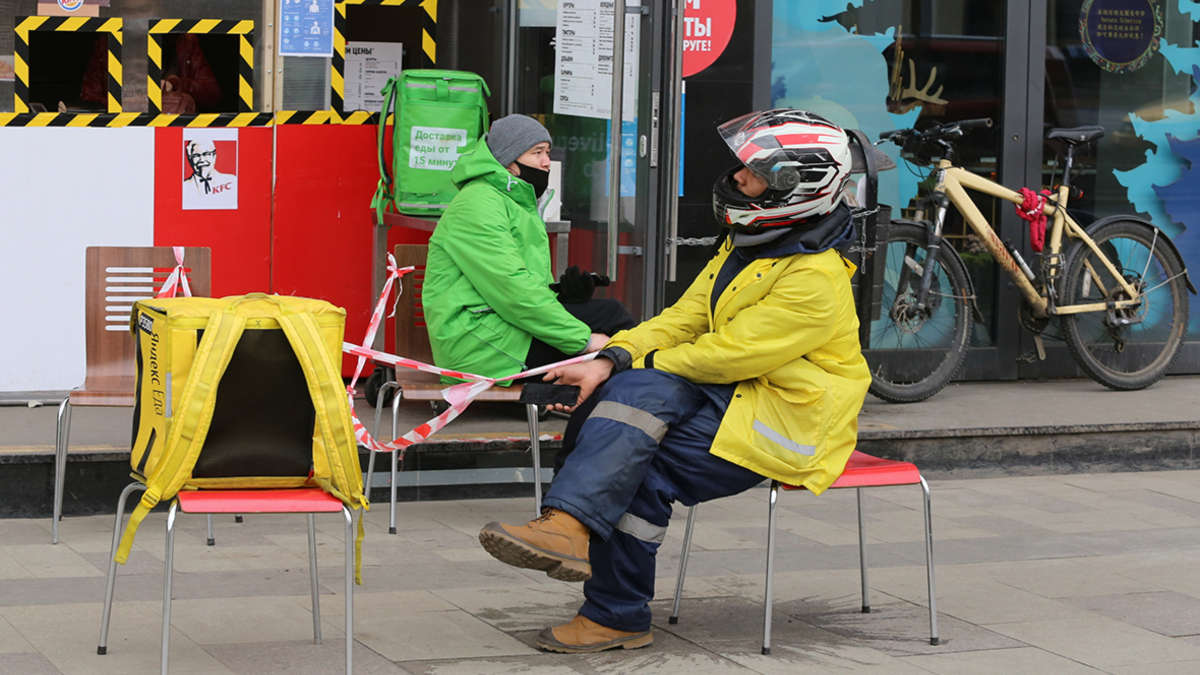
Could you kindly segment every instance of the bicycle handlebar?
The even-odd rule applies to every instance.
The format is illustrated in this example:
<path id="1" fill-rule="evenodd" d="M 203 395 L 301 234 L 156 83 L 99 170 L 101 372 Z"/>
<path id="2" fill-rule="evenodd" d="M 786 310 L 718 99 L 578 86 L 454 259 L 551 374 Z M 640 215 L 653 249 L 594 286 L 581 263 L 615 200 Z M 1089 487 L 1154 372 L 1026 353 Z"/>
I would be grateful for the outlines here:
<path id="1" fill-rule="evenodd" d="M 989 118 L 980 118 L 979 119 L 963 120 L 955 124 L 959 129 L 967 130 L 981 128 L 989 128 L 993 126 L 993 121 Z"/>
<path id="2" fill-rule="evenodd" d="M 932 157 L 949 157 L 953 152 L 952 141 L 961 137 L 965 131 L 983 128 L 990 128 L 993 124 L 991 118 L 978 118 L 942 124 L 935 124 L 922 132 L 912 128 L 900 129 L 881 133 L 879 143 L 890 141 L 914 154 L 921 154 L 933 150 Z M 922 162 L 928 161 L 928 156 Z"/>

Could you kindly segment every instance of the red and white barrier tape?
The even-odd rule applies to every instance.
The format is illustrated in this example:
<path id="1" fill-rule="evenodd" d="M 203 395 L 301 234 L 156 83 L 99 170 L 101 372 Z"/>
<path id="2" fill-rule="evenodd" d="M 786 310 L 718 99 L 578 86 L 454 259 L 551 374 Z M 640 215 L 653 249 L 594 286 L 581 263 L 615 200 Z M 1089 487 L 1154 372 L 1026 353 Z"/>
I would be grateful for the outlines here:
<path id="1" fill-rule="evenodd" d="M 374 311 L 362 346 L 347 342 L 343 343 L 343 352 L 359 357 L 354 375 L 347 389 L 350 399 L 350 406 L 356 438 L 360 444 L 375 452 L 403 452 L 409 446 L 424 441 L 458 417 L 474 399 L 497 383 L 543 374 L 557 367 L 590 361 L 596 357 L 596 352 L 500 378 L 488 378 L 483 376 L 440 368 L 436 366 L 375 350 L 368 347 L 373 341 L 382 319 L 386 301 L 394 282 L 398 284 L 403 275 L 413 271 L 413 267 L 397 268 L 394 256 L 388 254 L 388 277 Z M 407 368 L 468 381 L 442 389 L 442 397 L 451 405 L 446 411 L 391 442 L 383 442 L 373 438 L 354 412 L 353 399 L 356 384 L 368 358 L 380 364 Z M 397 299 L 403 288 L 397 284 Z"/>
<path id="2" fill-rule="evenodd" d="M 190 297 L 192 296 L 186 272 L 183 264 L 185 247 L 175 246 L 173 250 L 177 265 L 167 278 L 163 285 L 155 296 L 157 298 L 176 297 L 177 292 L 182 292 L 184 297 Z"/>

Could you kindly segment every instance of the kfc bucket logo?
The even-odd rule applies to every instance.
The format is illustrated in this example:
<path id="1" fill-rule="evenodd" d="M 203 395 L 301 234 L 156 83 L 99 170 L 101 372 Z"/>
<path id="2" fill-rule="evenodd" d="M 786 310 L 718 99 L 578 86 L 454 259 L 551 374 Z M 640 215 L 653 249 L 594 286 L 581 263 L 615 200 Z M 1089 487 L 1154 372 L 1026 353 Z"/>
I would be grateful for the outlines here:
<path id="1" fill-rule="evenodd" d="M 237 129 L 190 129 L 185 132 L 183 143 L 183 190 L 182 209 L 187 210 L 220 210 L 237 209 L 238 163 Z"/>
<path id="2" fill-rule="evenodd" d="M 700 72 L 712 65 L 728 46 L 736 20 L 736 0 L 685 0 L 682 75 L 687 77 Z"/>

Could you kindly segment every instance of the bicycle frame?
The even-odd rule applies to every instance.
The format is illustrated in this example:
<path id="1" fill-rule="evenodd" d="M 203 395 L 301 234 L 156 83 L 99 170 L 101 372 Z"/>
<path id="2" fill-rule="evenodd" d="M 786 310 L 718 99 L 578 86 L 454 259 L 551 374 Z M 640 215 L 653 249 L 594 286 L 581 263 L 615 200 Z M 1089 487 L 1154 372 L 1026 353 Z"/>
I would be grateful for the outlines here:
<path id="1" fill-rule="evenodd" d="M 1042 211 L 1051 221 L 1046 255 L 1050 261 L 1045 293 L 1040 293 L 1024 273 L 990 224 L 967 194 L 968 189 L 1019 204 L 1025 202 L 1021 194 L 990 180 L 971 173 L 943 158 L 935 168 L 937 182 L 933 195 L 944 194 L 958 209 L 964 219 L 1016 284 L 1024 298 L 1030 303 L 1034 316 L 1043 318 L 1055 315 L 1073 314 L 1131 307 L 1140 301 L 1138 290 L 1128 282 L 1080 225 L 1073 220 L 1065 210 L 1070 195 L 1068 185 L 1059 186 L 1058 195 L 1049 197 Z M 1063 234 L 1069 238 L 1081 240 L 1093 251 L 1127 295 L 1127 300 L 1060 306 L 1054 303 L 1054 283 L 1059 279 L 1056 271 L 1062 269 Z M 935 243 L 940 243 L 946 209 L 944 203 L 937 207 L 934 235 Z M 1094 283 L 1100 284 L 1100 277 L 1091 269 Z M 1097 286 L 1105 296 L 1109 291 L 1102 286 Z"/>

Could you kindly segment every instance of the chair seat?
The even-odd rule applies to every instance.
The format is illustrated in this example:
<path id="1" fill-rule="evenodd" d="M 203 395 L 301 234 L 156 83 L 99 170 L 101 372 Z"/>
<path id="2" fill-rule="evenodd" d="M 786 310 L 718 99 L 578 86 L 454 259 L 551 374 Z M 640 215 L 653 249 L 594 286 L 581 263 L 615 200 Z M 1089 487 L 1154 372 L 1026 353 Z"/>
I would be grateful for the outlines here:
<path id="1" fill-rule="evenodd" d="M 69 395 L 70 405 L 75 406 L 124 407 L 133 407 L 136 402 L 135 394 L 131 391 L 104 391 L 77 389 L 71 391 Z"/>
<path id="2" fill-rule="evenodd" d="M 293 513 L 340 513 L 343 509 L 342 502 L 319 488 L 242 490 L 186 490 L 178 493 L 180 510 L 186 513 L 206 514 Z"/>
<path id="3" fill-rule="evenodd" d="M 841 476 L 831 485 L 829 489 L 868 487 L 915 484 L 920 483 L 921 477 L 918 468 L 912 463 L 885 459 L 872 456 L 855 450 L 852 454 Z M 804 487 L 784 484 L 783 489 L 788 490 L 800 490 Z"/>

